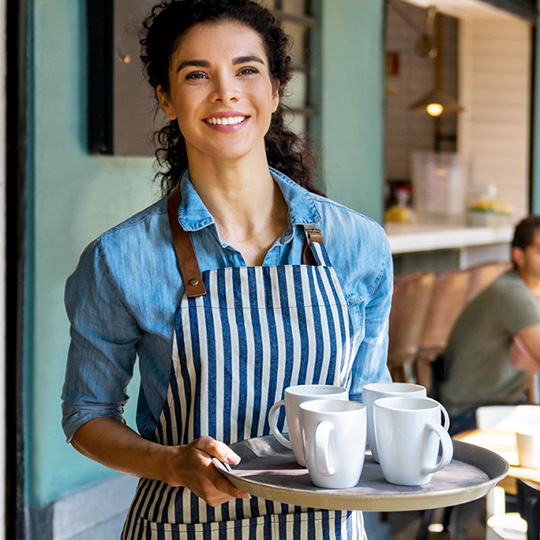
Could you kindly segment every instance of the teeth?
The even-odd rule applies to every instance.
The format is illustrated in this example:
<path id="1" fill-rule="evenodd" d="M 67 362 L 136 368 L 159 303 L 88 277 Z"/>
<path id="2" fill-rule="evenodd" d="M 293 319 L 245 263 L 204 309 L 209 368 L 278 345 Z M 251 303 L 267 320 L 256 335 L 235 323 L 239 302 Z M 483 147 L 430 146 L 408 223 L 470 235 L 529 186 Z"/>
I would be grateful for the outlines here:
<path id="1" fill-rule="evenodd" d="M 244 121 L 246 117 L 242 116 L 236 116 L 234 117 L 212 118 L 206 119 L 207 123 L 209 123 L 213 125 L 235 125 L 240 123 Z"/>

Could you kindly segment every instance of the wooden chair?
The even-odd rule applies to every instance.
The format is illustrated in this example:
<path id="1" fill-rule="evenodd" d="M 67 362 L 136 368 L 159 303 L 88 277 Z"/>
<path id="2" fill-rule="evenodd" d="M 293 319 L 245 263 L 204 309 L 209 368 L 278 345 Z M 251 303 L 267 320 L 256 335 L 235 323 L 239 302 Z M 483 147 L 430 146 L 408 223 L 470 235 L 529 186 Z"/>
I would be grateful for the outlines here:
<path id="1" fill-rule="evenodd" d="M 507 263 L 494 262 L 490 263 L 486 263 L 474 266 L 468 269 L 470 276 L 469 283 L 465 298 L 465 304 L 467 304 L 482 291 L 490 285 L 503 273 L 510 267 Z"/>
<path id="2" fill-rule="evenodd" d="M 445 348 L 452 329 L 464 306 L 471 274 L 467 271 L 453 271 L 442 272 L 436 276 L 426 316 L 419 343 L 419 348 L 416 360 L 416 368 L 417 382 L 427 388 L 429 394 L 431 390 L 431 363 Z"/>
<path id="3" fill-rule="evenodd" d="M 412 366 L 418 351 L 419 342 L 425 319 L 435 278 L 434 274 L 429 272 L 415 272 L 410 274 L 399 276 L 395 279 L 393 296 L 389 324 L 389 341 L 388 364 L 393 380 L 397 382 L 408 382 L 409 376 L 407 368 Z"/>
<path id="4" fill-rule="evenodd" d="M 538 540 L 540 537 L 540 484 L 523 480 L 517 480 L 518 502 L 519 513 L 527 523 L 527 540 Z"/>

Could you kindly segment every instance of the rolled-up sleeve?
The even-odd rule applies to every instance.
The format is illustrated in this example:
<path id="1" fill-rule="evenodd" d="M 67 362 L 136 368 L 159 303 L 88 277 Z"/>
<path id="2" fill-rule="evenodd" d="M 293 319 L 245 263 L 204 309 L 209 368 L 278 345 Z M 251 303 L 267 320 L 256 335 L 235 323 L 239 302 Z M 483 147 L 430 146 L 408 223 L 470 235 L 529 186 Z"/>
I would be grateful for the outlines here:
<path id="1" fill-rule="evenodd" d="M 365 311 L 365 336 L 360 346 L 354 363 L 350 393 L 351 400 L 362 401 L 362 389 L 364 385 L 375 382 L 391 382 L 391 377 L 387 365 L 388 343 L 388 327 L 393 287 L 393 268 L 392 257 L 387 238 L 384 237 L 381 244 L 381 266 L 373 285 Z"/>
<path id="2" fill-rule="evenodd" d="M 70 333 L 71 337 L 64 385 L 62 395 L 63 429 L 69 443 L 78 428 L 94 418 L 111 417 L 123 421 L 123 411 L 128 398 L 126 388 L 132 376 L 138 342 L 141 335 L 140 328 L 122 299 L 105 257 L 101 240 L 97 240 L 84 251 L 75 272 L 67 281 L 65 292 L 65 304 L 71 326 Z"/>

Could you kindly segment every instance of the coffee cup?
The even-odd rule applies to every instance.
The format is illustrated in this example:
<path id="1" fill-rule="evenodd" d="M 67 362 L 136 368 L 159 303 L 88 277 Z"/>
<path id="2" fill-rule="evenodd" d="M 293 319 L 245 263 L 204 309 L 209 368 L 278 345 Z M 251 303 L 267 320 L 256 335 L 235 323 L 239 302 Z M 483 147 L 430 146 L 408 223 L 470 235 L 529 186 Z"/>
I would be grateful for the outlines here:
<path id="1" fill-rule="evenodd" d="M 297 462 L 300 466 L 306 466 L 304 455 L 299 413 L 299 405 L 307 401 L 318 400 L 322 399 L 327 400 L 348 400 L 348 390 L 340 386 L 326 385 L 298 385 L 286 388 L 284 392 L 284 399 L 277 402 L 270 409 L 268 418 L 270 430 L 273 435 L 279 443 L 288 448 L 292 449 Z M 289 438 L 288 440 L 278 428 L 279 410 L 280 406 L 285 406 L 286 420 L 289 431 Z"/>
<path id="2" fill-rule="evenodd" d="M 349 488 L 357 485 L 361 475 L 364 463 L 366 442 L 367 421 L 365 405 L 352 401 L 330 400 L 318 400 L 300 404 L 300 413 L 304 445 L 304 450 L 308 471 L 312 481 L 317 486 L 327 488 Z"/>
<path id="3" fill-rule="evenodd" d="M 525 428 L 521 428 L 516 433 L 516 440 L 520 466 L 525 468 L 540 469 L 540 431 L 538 427 L 534 428 L 529 429 Z"/>
<path id="4" fill-rule="evenodd" d="M 453 443 L 447 431 L 449 426 L 448 414 L 441 404 L 430 398 L 393 397 L 376 399 L 373 406 L 375 434 L 382 472 L 386 480 L 395 485 L 418 486 L 430 483 L 433 473 L 441 470 L 451 462 L 453 454 Z M 444 416 L 444 426 L 441 425 L 441 411 Z M 440 446 L 442 450 L 442 457 L 438 460 Z"/>
<path id="5" fill-rule="evenodd" d="M 366 406 L 367 410 L 368 432 L 367 433 L 367 444 L 371 451 L 374 460 L 378 463 L 379 459 L 374 433 L 373 414 L 373 403 L 380 398 L 404 396 L 402 397 L 425 398 L 427 395 L 426 388 L 417 384 L 403 383 L 373 383 L 363 386 L 363 402 Z"/>

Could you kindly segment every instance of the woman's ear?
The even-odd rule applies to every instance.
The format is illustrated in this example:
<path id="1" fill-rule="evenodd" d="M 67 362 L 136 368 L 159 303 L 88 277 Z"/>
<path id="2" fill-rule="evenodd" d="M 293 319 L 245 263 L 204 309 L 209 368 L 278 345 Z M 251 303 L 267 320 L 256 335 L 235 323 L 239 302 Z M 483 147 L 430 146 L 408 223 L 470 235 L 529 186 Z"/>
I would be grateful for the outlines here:
<path id="1" fill-rule="evenodd" d="M 272 113 L 275 113 L 279 105 L 280 101 L 280 97 L 279 93 L 280 89 L 280 83 L 277 79 L 273 84 L 273 88 L 272 107 Z"/>
<path id="2" fill-rule="evenodd" d="M 171 103 L 168 95 L 163 89 L 161 85 L 156 86 L 156 94 L 162 111 L 166 115 L 169 120 L 174 120 L 177 116 L 174 108 Z"/>

